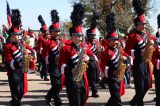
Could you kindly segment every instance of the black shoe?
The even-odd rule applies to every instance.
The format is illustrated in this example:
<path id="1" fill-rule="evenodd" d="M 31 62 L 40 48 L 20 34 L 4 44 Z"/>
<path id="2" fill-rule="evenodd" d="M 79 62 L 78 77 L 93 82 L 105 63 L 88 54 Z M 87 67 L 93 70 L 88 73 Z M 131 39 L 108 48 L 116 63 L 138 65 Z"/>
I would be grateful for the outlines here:
<path id="1" fill-rule="evenodd" d="M 21 106 L 20 102 L 15 102 L 12 100 L 9 102 L 10 106 Z"/>
<path id="2" fill-rule="evenodd" d="M 126 84 L 125 87 L 126 88 L 131 88 L 131 85 L 130 84 Z"/>
<path id="3" fill-rule="evenodd" d="M 107 102 L 104 106 L 108 106 Z"/>
<path id="4" fill-rule="evenodd" d="M 42 80 L 44 76 L 40 73 L 40 77 Z"/>
<path id="5" fill-rule="evenodd" d="M 55 106 L 61 106 L 62 104 L 62 102 L 58 102 L 60 103 L 55 103 Z"/>
<path id="6" fill-rule="evenodd" d="M 99 83 L 99 84 L 102 90 L 103 89 L 107 89 L 105 85 L 106 84 Z"/>
<path id="7" fill-rule="evenodd" d="M 44 81 L 48 81 L 50 80 L 46 77 L 44 77 Z"/>
<path id="8" fill-rule="evenodd" d="M 128 103 L 132 106 L 137 106 L 137 104 L 132 100 Z"/>
<path id="9" fill-rule="evenodd" d="M 12 106 L 14 105 L 12 100 L 8 102 L 10 103 L 9 104 Z"/>
<path id="10" fill-rule="evenodd" d="M 154 100 L 155 101 L 156 101 L 156 97 L 152 99 Z"/>
<path id="11" fill-rule="evenodd" d="M 97 93 L 96 94 L 92 94 L 91 97 L 98 98 L 99 96 Z"/>
<path id="12" fill-rule="evenodd" d="M 51 103 L 51 99 L 48 99 L 46 95 L 45 97 L 45 101 L 46 100 L 48 106 L 53 106 L 52 101 Z"/>

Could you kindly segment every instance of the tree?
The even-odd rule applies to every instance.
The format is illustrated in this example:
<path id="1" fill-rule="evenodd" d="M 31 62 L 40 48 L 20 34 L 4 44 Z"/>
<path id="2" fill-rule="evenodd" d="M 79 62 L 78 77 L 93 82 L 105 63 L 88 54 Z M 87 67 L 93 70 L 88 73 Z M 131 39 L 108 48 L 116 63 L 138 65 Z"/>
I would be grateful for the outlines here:
<path id="1" fill-rule="evenodd" d="M 69 39 L 70 37 L 68 32 L 70 27 L 72 27 L 72 23 L 70 21 L 66 20 L 63 22 L 61 22 L 61 28 L 60 26 L 61 30 L 61 37 L 66 38 L 64 39 Z"/>
<path id="2" fill-rule="evenodd" d="M 85 23 L 84 27 L 89 27 L 91 22 L 91 19 L 93 11 L 95 11 L 99 13 L 100 15 L 99 24 L 98 22 L 98 27 L 97 27 L 102 35 L 105 35 L 105 26 L 106 26 L 105 22 L 106 14 L 112 12 L 114 12 L 116 17 L 116 21 L 117 27 L 120 32 L 126 33 L 128 30 L 128 29 L 133 27 L 133 19 L 134 19 L 136 14 L 134 13 L 132 5 L 132 0 L 69 0 L 71 3 L 80 2 L 86 6 Z M 150 10 L 151 8 L 152 7 L 148 4 L 153 0 L 142 0 L 143 8 L 145 8 L 146 12 L 146 15 L 148 15 L 148 12 L 146 11 Z M 148 24 L 147 24 L 148 26 L 146 27 L 152 27 Z M 151 29 L 153 28 L 149 28 L 147 29 Z"/>

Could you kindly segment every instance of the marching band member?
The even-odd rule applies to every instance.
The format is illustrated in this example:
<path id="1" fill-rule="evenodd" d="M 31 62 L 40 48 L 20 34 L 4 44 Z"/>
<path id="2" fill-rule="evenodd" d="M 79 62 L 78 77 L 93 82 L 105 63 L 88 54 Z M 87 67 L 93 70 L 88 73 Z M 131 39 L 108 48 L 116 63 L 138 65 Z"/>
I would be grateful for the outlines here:
<path id="1" fill-rule="evenodd" d="M 45 97 L 46 100 L 48 105 L 51 106 L 52 106 L 51 99 L 52 98 L 54 99 L 55 105 L 56 106 L 61 106 L 62 103 L 60 97 L 59 98 L 59 93 L 61 89 L 61 73 L 59 69 L 58 68 L 58 63 L 57 65 L 58 61 L 59 51 L 62 45 L 61 46 L 62 39 L 59 39 L 58 37 L 60 30 L 59 18 L 58 13 L 56 10 L 52 10 L 51 12 L 52 24 L 49 28 L 49 31 L 51 35 L 51 43 L 48 48 L 49 50 L 48 56 L 46 56 L 46 63 L 49 64 L 49 69 L 48 71 L 50 75 L 51 84 L 51 88 L 50 89 Z"/>
<path id="2" fill-rule="evenodd" d="M 40 16 L 39 14 L 38 19 L 42 26 L 40 29 L 42 33 L 43 34 L 39 35 L 39 38 L 37 44 L 38 42 L 37 47 L 38 45 L 38 49 L 37 53 L 38 51 L 39 61 L 39 66 L 40 64 L 39 68 L 42 80 L 44 78 L 45 81 L 49 81 L 49 79 L 47 77 L 47 72 L 48 74 L 47 69 L 45 61 L 45 58 L 48 52 L 47 50 L 49 49 L 45 48 L 50 44 L 49 36 L 47 28 L 47 25 L 46 25 L 44 20 L 43 19 L 41 15 Z M 42 70 L 40 67 L 42 64 Z"/>
<path id="3" fill-rule="evenodd" d="M 146 21 L 144 13 L 144 11 L 141 7 L 141 4 L 143 4 L 139 1 L 133 0 L 133 6 L 136 12 L 137 12 L 137 16 L 134 20 L 134 24 L 136 28 L 135 28 L 133 32 L 129 34 L 126 45 L 125 49 L 126 53 L 130 55 L 134 58 L 133 67 L 133 72 L 132 70 L 134 80 L 135 90 L 135 95 L 131 101 L 130 100 L 130 105 L 133 106 L 144 106 L 143 99 L 145 95 L 149 89 L 150 85 L 150 78 L 151 74 L 150 73 L 150 69 L 148 63 L 146 61 L 145 56 L 147 52 L 148 54 L 146 47 L 147 49 L 147 43 L 148 43 L 151 41 L 146 37 L 151 38 L 143 32 L 145 28 Z"/>
<path id="4" fill-rule="evenodd" d="M 124 94 L 124 76 L 125 70 L 127 66 L 126 63 L 131 64 L 131 59 L 123 50 L 120 46 L 119 41 L 118 32 L 116 31 L 115 22 L 115 17 L 114 13 L 109 13 L 106 18 L 106 22 L 107 26 L 106 28 L 107 32 L 108 33 L 106 37 L 108 41 L 108 49 L 104 49 L 106 50 L 102 53 L 103 58 L 104 58 L 102 62 L 104 62 L 101 64 L 104 64 L 104 68 L 103 66 L 102 69 L 105 70 L 105 77 L 109 78 L 108 79 L 108 85 L 111 96 L 108 101 L 108 103 L 104 106 L 122 106 L 121 100 L 120 96 Z M 121 66 L 124 64 L 125 67 Z"/>
<path id="5" fill-rule="evenodd" d="M 100 74 L 99 76 L 100 69 L 98 61 L 97 54 L 100 50 L 100 47 L 102 47 L 98 45 L 100 45 L 98 41 L 95 38 L 96 33 L 95 30 L 96 32 L 97 21 L 99 17 L 98 14 L 94 13 L 93 16 L 91 26 L 86 32 L 87 37 L 87 41 L 86 42 L 91 51 L 93 52 L 96 59 L 96 62 L 95 60 L 89 61 L 87 71 L 87 76 L 89 84 L 89 85 L 91 88 L 92 93 L 92 97 L 99 97 L 97 89 L 95 85 L 97 81 L 98 83 L 99 79 Z"/>
<path id="6" fill-rule="evenodd" d="M 108 78 L 105 77 L 105 74 L 104 69 L 101 69 L 101 73 L 103 73 L 103 76 L 99 84 L 102 89 L 106 89 L 106 85 L 108 82 Z M 102 41 L 102 45 L 105 51 L 106 50 L 108 49 L 108 40 L 105 36 L 105 39 L 104 37 Z M 101 60 L 100 58 L 101 64 L 100 63 L 101 68 L 106 64 L 103 64 L 103 61 L 105 61 L 102 54 L 101 55 Z"/>
<path id="7" fill-rule="evenodd" d="M 8 42 L 7 43 L 4 48 L 4 52 L 6 65 L 8 72 L 8 76 L 9 84 L 11 92 L 12 100 L 10 102 L 11 106 L 21 106 L 21 100 L 23 96 L 27 91 L 27 80 L 26 73 L 23 72 L 24 63 L 23 60 L 23 56 L 26 54 L 23 54 L 22 47 L 19 41 L 19 36 L 22 36 L 22 33 L 19 27 L 21 23 L 21 21 L 20 17 L 21 17 L 20 13 L 18 9 L 14 9 L 13 11 L 12 9 L 12 14 L 11 19 L 12 23 L 12 27 L 8 32 L 10 41 Z"/>
<path id="8" fill-rule="evenodd" d="M 85 42 L 81 43 L 82 37 L 83 37 L 82 28 L 82 20 L 84 17 L 84 6 L 79 3 L 78 3 L 74 5 L 74 9 L 71 15 L 72 25 L 74 25 L 70 28 L 69 33 L 70 31 L 71 40 L 66 41 L 65 46 L 63 46 L 60 52 L 59 65 L 59 69 L 61 69 L 61 73 L 65 75 L 65 82 L 67 95 L 69 102 L 69 106 L 84 106 L 88 98 L 89 89 L 88 86 L 88 82 L 85 70 L 86 70 L 86 62 L 88 62 L 90 58 L 94 58 L 93 53 L 90 49 L 85 46 Z"/>
<path id="9" fill-rule="evenodd" d="M 32 29 L 28 29 L 28 31 L 26 31 L 26 36 L 29 42 L 29 46 L 35 49 L 36 43 L 38 39 L 36 34 L 32 31 L 30 30 Z"/>
<path id="10" fill-rule="evenodd" d="M 131 67 L 128 67 L 125 72 L 125 88 L 129 88 L 130 87 L 131 73 Z M 127 38 L 125 34 L 123 33 L 119 33 L 119 41 L 122 48 L 124 51 L 126 44 L 126 40 Z"/>
<path id="11" fill-rule="evenodd" d="M 152 61 L 154 65 L 154 72 L 153 70 L 155 81 L 155 88 L 156 96 L 155 100 L 156 102 L 156 106 L 160 106 L 160 85 L 159 87 L 160 83 L 160 44 L 157 39 L 157 45 L 155 45 L 155 50 L 153 54 L 153 58 Z M 157 37 L 158 38 L 160 34 L 159 30 L 160 26 L 160 13 L 157 17 L 158 26 Z"/>

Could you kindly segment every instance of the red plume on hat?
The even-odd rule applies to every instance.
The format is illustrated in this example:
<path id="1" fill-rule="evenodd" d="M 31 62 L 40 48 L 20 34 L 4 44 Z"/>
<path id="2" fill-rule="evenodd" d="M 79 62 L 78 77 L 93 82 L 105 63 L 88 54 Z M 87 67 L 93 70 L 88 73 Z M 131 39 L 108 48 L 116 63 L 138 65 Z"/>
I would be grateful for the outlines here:
<path id="1" fill-rule="evenodd" d="M 140 24 L 145 24 L 146 22 L 146 18 L 144 13 L 145 11 L 142 7 L 142 0 L 133 0 L 132 3 L 132 4 L 137 15 L 138 16 L 134 19 L 134 23 L 135 25 Z"/>
<path id="2" fill-rule="evenodd" d="M 21 35 L 22 33 L 20 29 L 21 23 L 21 15 L 19 10 L 17 9 L 12 9 L 11 22 L 12 20 L 12 27 L 9 29 L 8 34 L 11 35 Z"/>
<path id="3" fill-rule="evenodd" d="M 119 39 L 118 32 L 117 34 L 115 23 L 115 14 L 113 13 L 109 13 L 108 15 L 107 13 L 106 20 L 106 30 L 108 33 L 108 35 L 106 37 L 108 40 Z"/>
<path id="4" fill-rule="evenodd" d="M 57 10 L 52 10 L 50 14 L 51 14 L 51 18 L 52 24 L 49 28 L 50 31 L 60 31 L 59 17 L 58 14 Z"/>
<path id="5" fill-rule="evenodd" d="M 40 22 L 42 27 L 40 29 L 42 32 L 43 33 L 47 31 L 47 25 L 45 23 L 45 21 L 44 21 L 42 16 L 40 14 L 38 17 L 39 22 Z"/>
<path id="6" fill-rule="evenodd" d="M 98 13 L 94 12 L 93 14 L 92 21 L 90 28 L 86 31 L 86 33 L 88 36 L 91 35 L 95 35 L 96 33 L 96 28 L 98 19 L 99 21 L 99 17 Z"/>
<path id="7" fill-rule="evenodd" d="M 72 23 L 73 26 L 69 29 L 70 35 L 79 35 L 77 36 L 83 35 L 82 30 L 82 21 L 84 18 L 84 14 L 85 10 L 84 12 L 84 6 L 83 5 L 79 3 L 75 3 L 74 6 L 73 12 L 71 14 L 71 18 L 70 16 Z"/>

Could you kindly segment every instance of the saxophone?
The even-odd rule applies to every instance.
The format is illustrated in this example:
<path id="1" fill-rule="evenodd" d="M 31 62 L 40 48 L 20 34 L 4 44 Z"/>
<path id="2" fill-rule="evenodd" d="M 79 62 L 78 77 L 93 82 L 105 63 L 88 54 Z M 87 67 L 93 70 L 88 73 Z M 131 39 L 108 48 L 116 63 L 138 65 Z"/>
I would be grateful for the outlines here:
<path id="1" fill-rule="evenodd" d="M 124 61 L 122 57 L 122 53 L 121 50 L 122 52 L 121 48 L 122 49 L 120 45 L 120 43 L 118 43 L 117 47 L 120 53 L 120 58 L 117 70 L 118 78 L 120 82 L 124 80 L 125 73 L 127 66 L 128 65 L 124 64 Z"/>
<path id="2" fill-rule="evenodd" d="M 155 51 L 155 47 L 154 49 L 153 44 L 151 41 L 151 39 L 148 33 L 146 40 L 147 38 L 146 49 L 144 55 L 144 57 L 146 62 L 151 61 L 152 61 L 153 52 Z"/>
<path id="3" fill-rule="evenodd" d="M 22 47 L 22 55 L 23 53 L 22 61 L 24 64 L 23 71 L 24 73 L 28 72 L 29 68 L 29 64 L 32 59 L 32 56 L 28 54 L 26 54 L 26 46 L 25 45 L 21 45 Z M 26 36 L 25 35 L 25 31 L 23 34 L 23 39 L 24 37 L 23 42 L 28 44 L 29 42 L 30 41 L 25 38 Z"/>
<path id="4" fill-rule="evenodd" d="M 87 59 L 86 51 L 86 47 L 84 46 L 79 54 L 79 61 L 75 67 L 75 69 L 73 71 L 73 80 L 74 82 L 78 82 L 81 81 L 82 78 L 85 71 L 86 71 L 87 65 L 83 60 L 83 59 L 85 55 Z M 84 40 L 83 38 L 83 42 L 86 42 Z"/>
<path id="5" fill-rule="evenodd" d="M 23 56 L 24 60 L 24 70 L 23 68 L 24 72 L 28 72 L 29 68 L 29 64 L 32 59 L 32 56 L 28 54 L 26 54 Z"/>
<path id="6" fill-rule="evenodd" d="M 154 53 L 155 49 L 153 46 L 153 42 L 152 44 L 151 39 L 149 35 L 148 33 L 146 37 L 147 37 L 146 40 L 147 38 L 146 49 L 144 55 L 145 62 L 149 63 L 149 64 L 151 68 L 152 71 L 154 67 L 152 61 L 153 51 Z"/>

